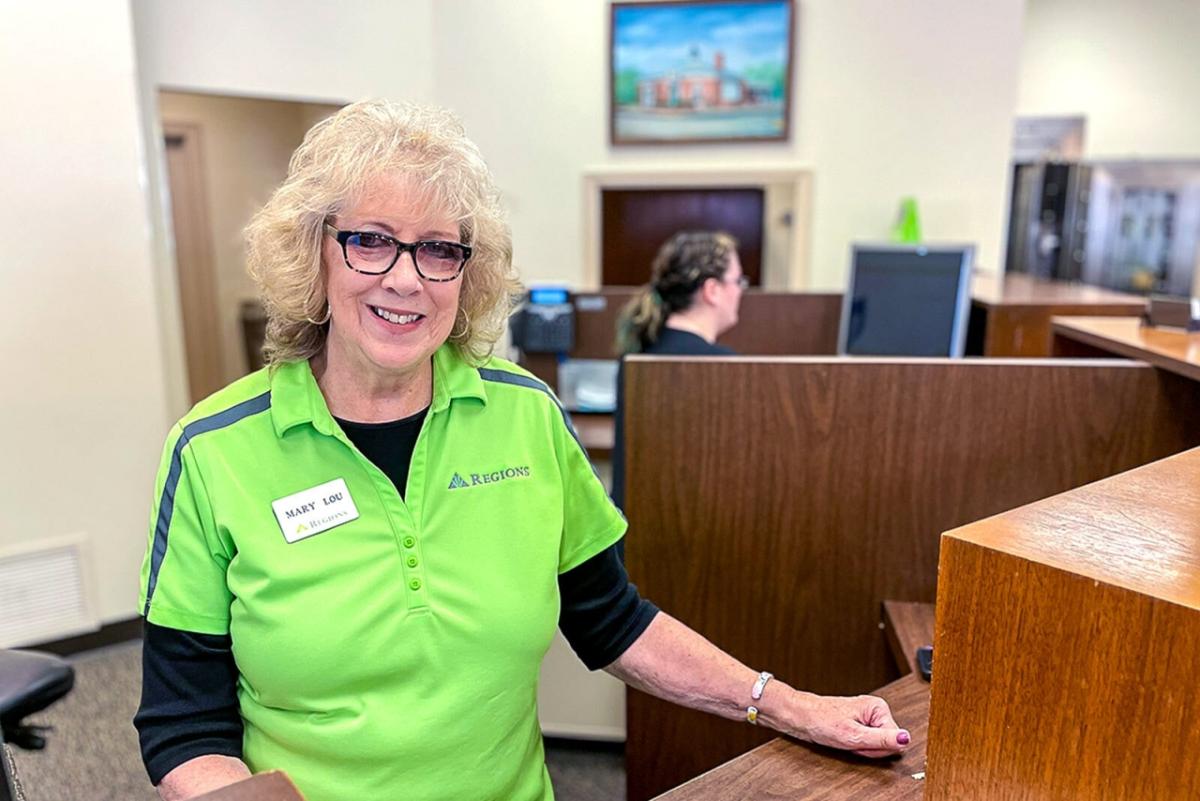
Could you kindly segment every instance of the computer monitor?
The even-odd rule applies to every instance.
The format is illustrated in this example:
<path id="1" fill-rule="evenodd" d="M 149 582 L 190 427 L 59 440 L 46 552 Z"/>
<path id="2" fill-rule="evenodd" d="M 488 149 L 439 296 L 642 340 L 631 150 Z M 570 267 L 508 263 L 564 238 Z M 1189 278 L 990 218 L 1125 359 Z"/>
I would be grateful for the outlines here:
<path id="1" fill-rule="evenodd" d="M 974 247 L 969 245 L 914 246 L 855 244 L 852 248 L 851 267 L 843 304 L 839 336 L 839 353 L 848 355 L 961 357 L 964 352 L 970 305 L 970 284 Z"/>

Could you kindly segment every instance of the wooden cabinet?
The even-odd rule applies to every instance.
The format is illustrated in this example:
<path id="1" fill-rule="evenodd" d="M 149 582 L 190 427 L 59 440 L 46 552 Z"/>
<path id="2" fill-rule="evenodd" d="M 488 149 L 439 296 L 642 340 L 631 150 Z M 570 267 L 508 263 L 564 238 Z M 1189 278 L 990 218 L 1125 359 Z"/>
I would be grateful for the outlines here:
<path id="1" fill-rule="evenodd" d="M 1135 363 L 1070 363 L 1061 361 L 840 359 L 805 358 L 693 359 L 641 356 L 627 361 L 627 560 L 631 578 L 648 598 L 753 668 L 769 670 L 792 685 L 823 693 L 864 693 L 880 687 L 899 676 L 879 624 L 881 603 L 887 599 L 932 602 L 936 592 L 939 536 L 945 531 L 1200 445 L 1200 422 L 1177 411 L 1200 406 L 1200 385 Z M 627 702 L 627 771 L 629 801 L 651 798 L 762 743 L 770 733 L 678 707 L 631 690 Z M 664 404 L 663 397 L 686 398 L 686 402 Z"/>
<path id="2" fill-rule="evenodd" d="M 976 276 L 972 285 L 973 305 L 968 347 L 976 355 L 991 357 L 1048 357 L 1052 355 L 1052 316 L 1139 316 L 1145 308 L 1145 300 L 1140 297 L 1084 285 L 1038 280 L 1022 273 L 999 277 Z"/>
<path id="3" fill-rule="evenodd" d="M 1077 800 L 1167 801 L 1200 798 L 1200 694 L 1197 690 L 1197 667 L 1200 663 L 1200 448 L 950 532 L 943 537 L 940 564 L 926 801 L 1072 801 Z"/>

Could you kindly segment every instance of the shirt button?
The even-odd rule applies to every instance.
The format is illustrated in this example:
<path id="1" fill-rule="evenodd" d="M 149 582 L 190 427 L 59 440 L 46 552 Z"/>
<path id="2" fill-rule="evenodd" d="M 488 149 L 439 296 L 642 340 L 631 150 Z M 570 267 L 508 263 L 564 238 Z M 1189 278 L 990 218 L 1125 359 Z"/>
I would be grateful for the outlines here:
<path id="1" fill-rule="evenodd" d="M 414 556 L 409 556 L 406 563 L 408 567 L 413 568 L 417 567 L 418 563 L 418 559 Z"/>
<path id="2" fill-rule="evenodd" d="M 413 548 L 415 545 L 415 538 L 411 536 L 405 536 L 402 542 L 405 548 Z"/>
<path id="3" fill-rule="evenodd" d="M 420 589 L 421 583 L 419 579 L 413 578 L 409 583 L 410 588 L 415 591 Z"/>

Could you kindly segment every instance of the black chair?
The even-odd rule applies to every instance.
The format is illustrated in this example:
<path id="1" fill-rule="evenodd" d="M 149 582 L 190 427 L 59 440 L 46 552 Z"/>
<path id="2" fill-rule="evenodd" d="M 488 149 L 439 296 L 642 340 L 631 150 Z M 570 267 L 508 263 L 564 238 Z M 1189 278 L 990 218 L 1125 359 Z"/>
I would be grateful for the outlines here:
<path id="1" fill-rule="evenodd" d="M 0 764 L 0 801 L 19 801 L 24 797 L 20 793 L 9 749 L 10 745 L 29 750 L 39 750 L 45 747 L 44 728 L 25 723 L 24 718 L 44 709 L 63 697 L 72 689 L 74 682 L 74 669 L 65 661 L 53 655 L 30 651 L 0 650 L 0 749 L 4 752 Z"/>

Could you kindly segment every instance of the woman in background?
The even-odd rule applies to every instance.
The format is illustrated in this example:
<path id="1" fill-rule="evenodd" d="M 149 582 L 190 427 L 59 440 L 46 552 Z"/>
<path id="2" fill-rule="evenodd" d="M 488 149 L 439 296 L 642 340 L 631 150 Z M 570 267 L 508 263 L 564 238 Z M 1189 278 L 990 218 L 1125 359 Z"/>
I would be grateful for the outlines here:
<path id="1" fill-rule="evenodd" d="M 718 338 L 737 324 L 741 295 L 748 286 L 736 250 L 737 242 L 725 232 L 679 232 L 662 245 L 653 263 L 651 280 L 622 312 L 618 324 L 618 349 L 623 359 L 618 372 L 613 459 L 613 501 L 624 511 L 625 454 L 624 449 L 624 354 L 635 353 L 664 355 L 719 356 L 737 355 L 733 350 L 715 343 Z"/>

